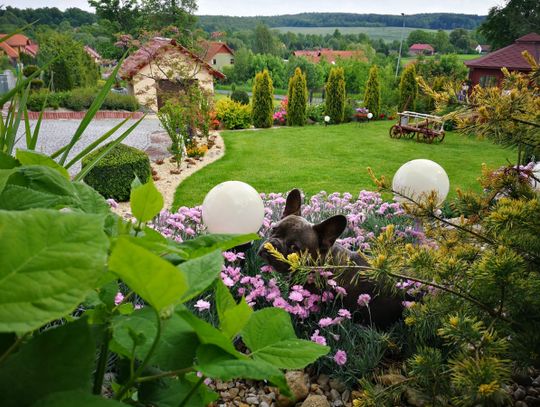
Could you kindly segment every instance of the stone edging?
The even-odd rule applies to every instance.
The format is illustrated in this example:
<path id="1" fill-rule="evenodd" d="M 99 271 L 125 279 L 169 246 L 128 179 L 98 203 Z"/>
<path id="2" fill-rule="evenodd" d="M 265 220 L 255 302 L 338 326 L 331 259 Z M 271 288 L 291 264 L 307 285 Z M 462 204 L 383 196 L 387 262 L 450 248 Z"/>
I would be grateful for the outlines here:
<path id="1" fill-rule="evenodd" d="M 133 119 L 139 119 L 143 116 L 143 112 L 112 111 L 111 111 L 98 111 L 92 119 L 124 119 L 130 117 Z M 77 112 L 73 111 L 44 111 L 43 114 L 43 120 L 79 119 L 82 119 L 86 115 L 86 111 Z M 39 118 L 40 112 L 28 112 L 28 116 L 30 120 L 36 120 Z"/>

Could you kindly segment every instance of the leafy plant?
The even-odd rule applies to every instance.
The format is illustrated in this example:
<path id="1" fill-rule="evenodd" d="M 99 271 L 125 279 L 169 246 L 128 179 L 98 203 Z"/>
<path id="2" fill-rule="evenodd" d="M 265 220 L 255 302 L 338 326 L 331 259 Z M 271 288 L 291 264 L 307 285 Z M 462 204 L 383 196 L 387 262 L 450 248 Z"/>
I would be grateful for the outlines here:
<path id="1" fill-rule="evenodd" d="M 416 79 L 416 71 L 415 64 L 409 64 L 404 70 L 401 76 L 399 87 L 399 107 L 400 111 L 409 110 L 414 110 L 416 105 L 416 100 L 418 93 L 418 85 Z"/>
<path id="2" fill-rule="evenodd" d="M 381 91 L 378 76 L 378 70 L 377 65 L 373 65 L 370 70 L 369 75 L 368 81 L 366 83 L 366 89 L 364 97 L 364 106 L 372 113 L 374 118 L 376 118 L 379 116 L 381 108 Z"/>
<path id="3" fill-rule="evenodd" d="M 268 128 L 272 126 L 273 122 L 273 95 L 274 91 L 272 79 L 269 74 L 268 69 L 258 73 L 255 77 L 253 88 L 252 108 L 253 124 L 256 128 Z"/>
<path id="4" fill-rule="evenodd" d="M 331 123 L 338 124 L 343 122 L 345 118 L 346 92 L 346 85 L 343 68 L 331 68 L 326 85 L 326 101 L 325 112 L 331 119 Z"/>
<path id="5" fill-rule="evenodd" d="M 222 99 L 217 102 L 215 107 L 216 111 L 216 118 L 223 124 L 226 129 L 242 129 L 247 128 L 251 125 L 252 117 L 251 107 L 248 105 L 243 105 L 237 102 L 235 102 L 229 99 Z"/>
<path id="6" fill-rule="evenodd" d="M 159 110 L 157 115 L 163 127 L 171 140 L 171 145 L 169 150 L 173 155 L 179 170 L 184 157 L 184 151 L 186 147 L 185 136 L 186 126 L 187 120 L 186 122 L 185 112 L 186 108 L 182 105 L 171 100 L 168 100 L 164 106 Z"/>
<path id="7" fill-rule="evenodd" d="M 303 126 L 306 121 L 307 90 L 306 77 L 302 72 L 300 68 L 296 68 L 294 75 L 289 81 L 287 116 L 287 124 L 291 126 Z"/>

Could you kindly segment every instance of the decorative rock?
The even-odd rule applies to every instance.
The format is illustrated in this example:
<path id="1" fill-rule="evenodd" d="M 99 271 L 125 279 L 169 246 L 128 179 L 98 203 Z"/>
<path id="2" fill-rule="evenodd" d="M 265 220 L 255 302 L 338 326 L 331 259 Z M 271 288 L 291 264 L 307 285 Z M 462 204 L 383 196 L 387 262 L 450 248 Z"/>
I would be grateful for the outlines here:
<path id="1" fill-rule="evenodd" d="M 531 396 L 536 397 L 540 394 L 539 391 L 531 387 L 532 388 L 527 389 L 527 394 Z"/>
<path id="2" fill-rule="evenodd" d="M 527 396 L 524 401 L 528 406 L 529 407 L 539 407 L 540 405 L 540 399 L 531 396 Z"/>
<path id="3" fill-rule="evenodd" d="M 521 388 L 518 388 L 513 394 L 513 396 L 515 400 L 520 400 L 524 399 L 527 394 L 525 390 Z"/>
<path id="4" fill-rule="evenodd" d="M 241 402 L 239 403 L 239 407 L 250 407 L 249 404 L 248 404 Z"/>
<path id="5" fill-rule="evenodd" d="M 512 380 L 516 382 L 518 384 L 524 386 L 530 386 L 532 383 L 532 378 L 528 375 L 524 373 L 520 373 L 522 374 L 515 374 L 512 376 Z"/>
<path id="6" fill-rule="evenodd" d="M 265 401 L 262 401 L 259 405 L 259 407 L 270 407 L 270 404 Z"/>
<path id="7" fill-rule="evenodd" d="M 229 394 L 231 398 L 235 398 L 239 393 L 239 389 L 235 387 L 231 388 L 230 387 L 228 394 L 229 392 Z"/>
<path id="8" fill-rule="evenodd" d="M 303 371 L 290 371 L 285 374 L 286 379 L 292 394 L 297 402 L 303 401 L 309 395 L 309 390 L 307 384 L 307 378 Z"/>
<path id="9" fill-rule="evenodd" d="M 228 388 L 227 383 L 226 383 L 219 381 L 217 382 L 216 383 L 216 389 L 219 390 L 227 390 Z"/>
<path id="10" fill-rule="evenodd" d="M 341 400 L 341 398 L 340 394 L 337 390 L 333 389 L 330 392 L 330 396 L 332 401 Z"/>
<path id="11" fill-rule="evenodd" d="M 258 398 L 257 397 L 253 395 L 254 396 L 247 397 L 245 400 L 247 403 L 252 404 L 258 405 L 260 403 Z"/>
<path id="12" fill-rule="evenodd" d="M 325 375 L 326 374 L 321 374 L 317 379 L 317 383 L 320 387 L 324 389 L 328 384 L 329 382 L 329 376 Z"/>
<path id="13" fill-rule="evenodd" d="M 540 387 L 540 377 L 537 378 L 532 382 L 532 386 L 536 387 Z"/>
<path id="14" fill-rule="evenodd" d="M 395 385 L 407 380 L 403 375 L 397 374 L 386 374 L 381 376 L 380 377 L 380 381 L 382 385 L 388 386 Z"/>
<path id="15" fill-rule="evenodd" d="M 349 390 L 347 388 L 342 394 L 341 399 L 346 403 L 350 400 L 350 396 L 351 394 Z"/>
<path id="16" fill-rule="evenodd" d="M 347 389 L 346 385 L 342 382 L 339 380 L 335 379 L 331 379 L 329 382 L 330 388 L 336 390 L 341 393 Z"/>
<path id="17" fill-rule="evenodd" d="M 526 403 L 522 401 L 518 401 L 513 405 L 516 407 L 528 407 Z"/>
<path id="18" fill-rule="evenodd" d="M 333 400 L 332 405 L 334 407 L 340 407 L 344 405 L 343 401 L 339 399 L 334 401 Z"/>
<path id="19" fill-rule="evenodd" d="M 310 395 L 301 405 L 301 407 L 330 407 L 330 404 L 329 404 L 327 399 L 323 396 L 317 395 Z"/>
<path id="20" fill-rule="evenodd" d="M 319 385 L 315 383 L 314 383 L 310 385 L 310 392 L 315 392 L 319 389 Z"/>
<path id="21" fill-rule="evenodd" d="M 422 394 L 416 390 L 412 388 L 407 388 L 405 392 L 405 396 L 407 401 L 411 406 L 418 407 L 424 407 L 426 404 L 423 399 Z"/>

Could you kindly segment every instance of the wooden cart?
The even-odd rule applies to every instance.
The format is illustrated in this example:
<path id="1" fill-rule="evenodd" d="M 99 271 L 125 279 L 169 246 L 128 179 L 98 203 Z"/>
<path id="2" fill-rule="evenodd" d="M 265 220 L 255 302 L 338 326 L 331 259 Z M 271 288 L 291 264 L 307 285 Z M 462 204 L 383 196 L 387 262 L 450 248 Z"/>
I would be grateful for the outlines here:
<path id="1" fill-rule="evenodd" d="M 428 143 L 437 142 L 442 142 L 445 136 L 444 127 L 444 119 L 438 116 L 407 111 L 400 113 L 398 113 L 399 119 L 398 123 L 392 126 L 389 131 L 390 137 L 398 139 L 402 137 L 411 139 L 416 135 L 418 141 L 424 141 Z"/>

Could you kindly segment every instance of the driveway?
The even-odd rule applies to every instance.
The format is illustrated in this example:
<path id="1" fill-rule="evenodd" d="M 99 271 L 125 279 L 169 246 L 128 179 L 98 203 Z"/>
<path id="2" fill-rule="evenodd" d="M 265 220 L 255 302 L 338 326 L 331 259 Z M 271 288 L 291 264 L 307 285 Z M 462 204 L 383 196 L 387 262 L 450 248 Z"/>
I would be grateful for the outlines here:
<path id="1" fill-rule="evenodd" d="M 68 144 L 79 125 L 80 120 L 43 120 L 41 124 L 36 150 L 47 154 L 51 154 L 64 146 Z M 151 143 L 150 136 L 154 133 L 163 131 L 158 120 L 155 116 L 151 116 L 144 119 L 127 137 L 123 142 L 124 143 L 142 150 L 147 149 Z M 82 136 L 70 152 L 69 158 L 73 157 L 94 141 L 123 120 L 119 119 L 104 119 L 102 120 L 93 120 L 84 132 Z M 24 124 L 22 122 L 19 129 L 17 145 L 15 146 L 25 148 Z M 134 120 L 130 120 L 120 128 L 109 140 L 115 139 L 136 122 Z M 74 175 L 80 171 L 80 165 L 78 164 L 69 169 L 70 174 Z M 32 131 L 36 123 L 35 121 L 31 121 Z"/>

